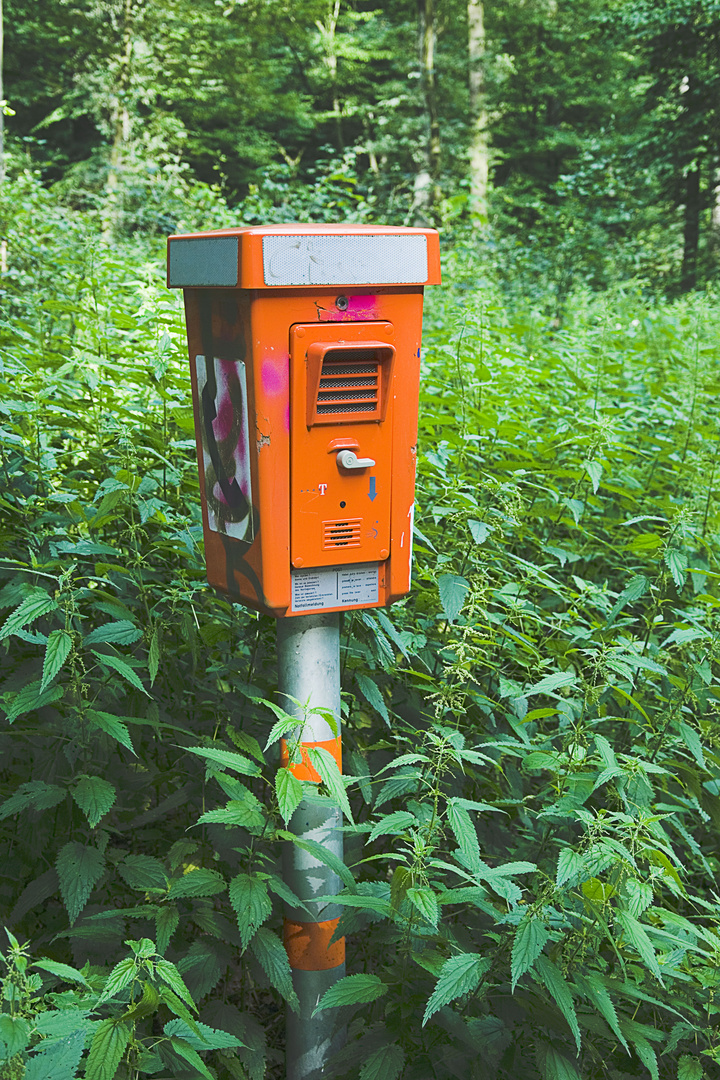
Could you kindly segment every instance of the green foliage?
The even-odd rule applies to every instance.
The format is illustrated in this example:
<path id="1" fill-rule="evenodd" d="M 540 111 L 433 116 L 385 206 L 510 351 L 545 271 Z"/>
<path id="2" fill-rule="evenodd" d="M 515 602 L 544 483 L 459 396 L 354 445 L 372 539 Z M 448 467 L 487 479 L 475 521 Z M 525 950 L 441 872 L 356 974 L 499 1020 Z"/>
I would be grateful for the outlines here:
<path id="1" fill-rule="evenodd" d="M 713 1013 L 719 956 L 716 833 L 720 822 L 717 439 L 718 359 L 716 308 L 705 298 L 654 306 L 628 289 L 597 300 L 574 296 L 562 329 L 529 308 L 507 311 L 492 288 L 478 296 L 477 267 L 459 247 L 448 253 L 448 284 L 428 301 L 423 363 L 414 572 L 412 594 L 390 611 L 348 613 L 343 624 L 344 699 L 343 736 L 347 775 L 318 753 L 322 794 L 345 809 L 346 866 L 311 840 L 298 845 L 339 872 L 349 975 L 321 1004 L 348 1011 L 349 1043 L 333 1068 L 339 1080 L 643 1078 L 699 1080 L 719 1063 Z M 275 627 L 211 593 L 204 580 L 194 443 L 181 310 L 161 281 L 161 252 L 152 240 L 103 245 L 92 219 L 66 210 L 28 176 L 11 184 L 14 212 L 3 298 L 0 448 L 1 618 L 0 906 L 12 933 L 2 959 L 1 1064 L 7 1077 L 144 1076 L 280 1077 L 283 1008 L 298 1005 L 280 933 L 283 902 L 293 903 L 277 862 L 302 785 L 271 756 L 298 721 L 275 703 Z"/>
<path id="2" fill-rule="evenodd" d="M 370 1002 L 378 999 L 386 994 L 388 989 L 385 983 L 376 975 L 359 973 L 346 976 L 338 981 L 328 990 L 324 993 L 316 1008 L 315 1013 L 324 1009 Z"/>

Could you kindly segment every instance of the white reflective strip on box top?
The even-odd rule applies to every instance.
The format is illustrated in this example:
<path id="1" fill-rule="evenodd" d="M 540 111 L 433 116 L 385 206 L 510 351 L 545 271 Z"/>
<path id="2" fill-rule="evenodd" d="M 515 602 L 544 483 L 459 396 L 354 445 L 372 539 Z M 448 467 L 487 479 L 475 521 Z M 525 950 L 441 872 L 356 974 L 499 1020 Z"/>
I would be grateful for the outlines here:
<path id="1" fill-rule="evenodd" d="M 331 235 L 273 235 L 263 236 L 263 263 L 265 284 L 269 286 L 324 285 L 422 284 L 428 281 L 427 237 L 423 234 Z"/>

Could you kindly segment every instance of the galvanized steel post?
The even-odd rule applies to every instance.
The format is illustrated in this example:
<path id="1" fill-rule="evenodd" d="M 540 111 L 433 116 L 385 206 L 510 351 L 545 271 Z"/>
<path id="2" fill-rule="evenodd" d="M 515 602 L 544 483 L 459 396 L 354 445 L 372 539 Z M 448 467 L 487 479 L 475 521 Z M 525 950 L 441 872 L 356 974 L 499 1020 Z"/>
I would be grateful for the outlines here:
<path id="1" fill-rule="evenodd" d="M 286 1080 L 318 1080 L 329 1077 L 327 1060 L 343 1044 L 344 1032 L 336 1029 L 333 1009 L 324 1010 L 313 1018 L 311 1014 L 325 991 L 345 974 L 345 938 L 331 943 L 341 912 L 339 905 L 317 902 L 316 897 L 339 893 L 343 882 L 327 865 L 293 843 L 286 843 L 283 855 L 283 878 L 308 910 L 285 906 L 284 939 L 301 1008 L 299 1014 L 287 1007 Z M 320 613 L 277 619 L 279 689 L 284 710 L 304 721 L 303 710 L 290 699 L 331 711 L 337 722 L 337 735 L 321 716 L 309 716 L 303 730 L 301 747 L 322 747 L 330 752 L 341 766 L 339 628 L 339 613 Z M 325 798 L 309 795 L 304 798 L 289 822 L 289 830 L 299 837 L 316 841 L 342 859 L 343 853 L 342 812 Z M 301 763 L 289 762 L 288 742 L 282 741 L 281 759 L 299 779 L 320 783 L 320 778 L 303 751 Z"/>

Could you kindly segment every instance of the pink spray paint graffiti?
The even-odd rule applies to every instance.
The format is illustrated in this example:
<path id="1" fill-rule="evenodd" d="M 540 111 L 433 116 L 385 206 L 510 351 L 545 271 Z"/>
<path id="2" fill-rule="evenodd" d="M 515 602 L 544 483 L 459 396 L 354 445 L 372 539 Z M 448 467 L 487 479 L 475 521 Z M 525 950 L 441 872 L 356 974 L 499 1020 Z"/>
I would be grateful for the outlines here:
<path id="1" fill-rule="evenodd" d="M 215 359 L 208 365 L 204 356 L 198 355 L 196 359 L 197 380 L 201 406 L 201 421 L 204 473 L 209 529 L 245 541 L 252 541 L 254 534 L 250 461 L 246 369 L 242 361 Z"/>

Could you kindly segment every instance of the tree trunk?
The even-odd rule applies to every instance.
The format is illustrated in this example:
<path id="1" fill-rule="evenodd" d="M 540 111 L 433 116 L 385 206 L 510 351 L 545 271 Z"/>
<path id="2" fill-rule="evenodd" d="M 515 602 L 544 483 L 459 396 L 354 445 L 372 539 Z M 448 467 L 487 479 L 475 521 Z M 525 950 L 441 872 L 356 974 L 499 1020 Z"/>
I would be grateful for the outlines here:
<path id="1" fill-rule="evenodd" d="M 103 214 L 103 238 L 109 240 L 119 225 L 122 214 L 122 193 L 120 189 L 120 178 L 125 161 L 131 133 L 131 124 L 128 100 L 131 81 L 131 67 L 133 48 L 133 28 L 134 19 L 133 0 L 123 0 L 122 38 L 117 77 L 112 102 L 112 142 L 110 151 L 109 168 L 105 189 L 107 198 Z"/>
<path id="2" fill-rule="evenodd" d="M 488 216 L 489 155 L 488 120 L 486 104 L 484 70 L 485 46 L 484 7 L 482 0 L 468 0 L 469 91 L 470 121 L 469 169 L 470 173 L 470 210 L 473 227 L 477 228 L 486 223 Z"/>
<path id="3" fill-rule="evenodd" d="M 329 72 L 332 97 L 333 114 L 335 119 L 337 146 L 341 153 L 344 149 L 344 140 L 342 128 L 342 111 L 338 91 L 337 79 L 338 63 L 336 39 L 336 32 L 340 14 L 341 0 L 330 0 L 328 15 L 325 23 L 317 22 L 323 41 L 325 52 L 325 63 Z"/>
<path id="4" fill-rule="evenodd" d="M 683 291 L 689 291 L 695 288 L 697 283 L 697 261 L 699 242 L 700 208 L 700 170 L 696 164 L 688 174 L 685 183 L 684 240 L 681 280 L 681 287 Z"/>
<path id="5" fill-rule="evenodd" d="M 710 228 L 708 245 L 712 262 L 719 271 L 720 269 L 720 161 L 718 161 L 714 171 L 711 210 Z"/>
<path id="6" fill-rule="evenodd" d="M 418 12 L 419 55 L 429 132 L 426 142 L 423 165 L 415 178 L 414 203 L 415 219 L 417 224 L 430 224 L 435 216 L 441 195 L 439 185 L 441 145 L 437 103 L 434 58 L 436 36 L 434 14 L 434 0 L 418 0 Z"/>

